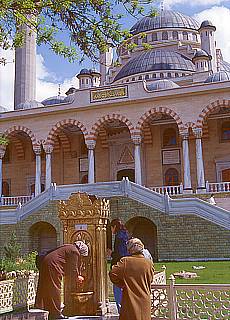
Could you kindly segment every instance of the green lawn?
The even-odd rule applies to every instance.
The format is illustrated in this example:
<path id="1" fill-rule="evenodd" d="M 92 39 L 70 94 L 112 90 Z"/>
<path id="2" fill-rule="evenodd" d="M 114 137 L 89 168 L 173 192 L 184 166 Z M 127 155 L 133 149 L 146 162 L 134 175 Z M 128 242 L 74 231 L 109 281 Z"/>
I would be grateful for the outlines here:
<path id="1" fill-rule="evenodd" d="M 192 272 L 196 272 L 199 277 L 194 279 L 182 279 L 176 278 L 176 283 L 186 284 L 184 283 L 192 284 L 196 284 L 200 283 L 205 284 L 230 284 L 230 261 L 226 261 L 204 262 L 198 261 L 200 262 L 173 262 L 155 263 L 155 270 L 159 272 L 164 264 L 166 267 L 167 280 L 172 273 L 183 271 L 181 270 Z M 194 266 L 203 266 L 207 268 L 200 270 L 196 270 L 191 267 Z"/>

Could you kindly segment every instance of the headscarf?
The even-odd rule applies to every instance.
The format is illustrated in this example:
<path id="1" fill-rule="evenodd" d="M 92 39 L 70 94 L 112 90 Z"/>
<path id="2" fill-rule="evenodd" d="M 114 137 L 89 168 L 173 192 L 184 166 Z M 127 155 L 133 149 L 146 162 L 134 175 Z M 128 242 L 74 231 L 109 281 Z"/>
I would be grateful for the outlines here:
<path id="1" fill-rule="evenodd" d="M 82 241 L 76 241 L 75 244 L 79 251 L 82 256 L 88 256 L 89 250 L 87 245 Z"/>
<path id="2" fill-rule="evenodd" d="M 140 239 L 136 238 L 134 238 L 130 239 L 127 243 L 127 247 L 128 251 L 131 255 L 134 254 L 142 253 L 144 248 L 144 245 Z"/>

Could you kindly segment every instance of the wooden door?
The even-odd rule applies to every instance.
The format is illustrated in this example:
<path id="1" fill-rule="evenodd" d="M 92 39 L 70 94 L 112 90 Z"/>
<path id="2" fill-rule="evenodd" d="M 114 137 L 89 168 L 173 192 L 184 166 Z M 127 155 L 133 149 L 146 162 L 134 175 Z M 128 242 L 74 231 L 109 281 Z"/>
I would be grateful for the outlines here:
<path id="1" fill-rule="evenodd" d="M 222 182 L 230 182 L 230 168 L 228 169 L 226 169 L 222 171 Z"/>

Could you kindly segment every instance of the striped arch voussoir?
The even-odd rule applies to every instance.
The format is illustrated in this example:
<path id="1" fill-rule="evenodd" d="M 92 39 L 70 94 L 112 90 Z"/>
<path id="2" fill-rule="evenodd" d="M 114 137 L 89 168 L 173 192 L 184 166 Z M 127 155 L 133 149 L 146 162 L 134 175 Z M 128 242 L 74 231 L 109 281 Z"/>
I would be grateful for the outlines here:
<path id="1" fill-rule="evenodd" d="M 141 131 L 143 126 L 146 121 L 150 116 L 155 114 L 158 113 L 166 114 L 172 117 L 176 122 L 178 126 L 179 131 L 183 126 L 182 120 L 180 118 L 176 113 L 176 112 L 169 108 L 165 107 L 156 107 L 149 110 L 143 114 L 138 122 L 136 129 L 136 130 Z"/>
<path id="2" fill-rule="evenodd" d="M 209 114 L 219 107 L 230 107 L 230 100 L 226 100 L 222 99 L 221 100 L 217 100 L 211 103 L 205 107 L 199 115 L 197 122 L 197 127 L 202 128 L 206 118 L 207 118 Z"/>
<path id="3" fill-rule="evenodd" d="M 24 126 L 14 126 L 10 128 L 5 131 L 4 134 L 9 137 L 13 134 L 19 132 L 23 132 L 27 134 L 30 138 L 31 140 L 31 142 L 33 146 L 37 144 L 36 138 L 34 134 L 33 134 L 31 130 Z"/>
<path id="4" fill-rule="evenodd" d="M 124 116 L 119 114 L 109 114 L 105 116 L 104 116 L 97 121 L 93 126 L 90 135 L 92 137 L 90 138 L 95 140 L 97 136 L 99 133 L 100 128 L 102 125 L 104 123 L 110 120 L 118 120 L 126 124 L 130 132 L 130 135 L 134 135 L 133 134 L 135 130 L 132 123 Z"/>
<path id="5" fill-rule="evenodd" d="M 88 135 L 86 127 L 79 121 L 78 120 L 70 119 L 67 119 L 60 121 L 55 125 L 52 128 L 49 133 L 47 137 L 46 142 L 48 144 L 54 145 L 55 139 L 56 137 L 62 129 L 65 126 L 69 124 L 69 125 L 73 125 L 79 128 L 82 132 L 85 137 Z"/>

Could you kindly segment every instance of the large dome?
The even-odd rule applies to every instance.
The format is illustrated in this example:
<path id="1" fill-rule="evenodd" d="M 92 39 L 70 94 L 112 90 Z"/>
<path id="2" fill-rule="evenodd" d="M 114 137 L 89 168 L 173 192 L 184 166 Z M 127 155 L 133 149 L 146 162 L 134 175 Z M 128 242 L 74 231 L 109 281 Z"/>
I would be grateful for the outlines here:
<path id="1" fill-rule="evenodd" d="M 42 101 L 42 104 L 46 106 L 54 105 L 58 104 L 65 103 L 64 99 L 67 97 L 63 96 L 52 96 L 54 97 L 50 97 Z"/>
<path id="2" fill-rule="evenodd" d="M 182 28 L 198 30 L 199 29 L 199 25 L 197 21 L 192 18 L 181 13 L 169 10 L 162 10 L 157 16 L 153 17 L 144 17 L 133 26 L 130 31 L 133 35 L 143 32 L 144 32 L 157 29 L 170 28 Z"/>
<path id="3" fill-rule="evenodd" d="M 195 71 L 195 67 L 191 60 L 185 56 L 179 53 L 173 51 L 165 50 L 157 50 L 151 49 L 153 50 L 143 52 L 143 53 L 127 62 L 127 64 L 119 71 L 114 80 L 115 81 L 125 77 L 137 74 L 149 72 L 154 71 L 166 70 L 173 71 L 171 70 L 178 71 L 186 71 L 193 72 Z"/>

